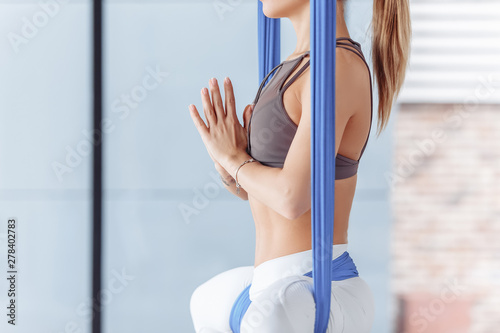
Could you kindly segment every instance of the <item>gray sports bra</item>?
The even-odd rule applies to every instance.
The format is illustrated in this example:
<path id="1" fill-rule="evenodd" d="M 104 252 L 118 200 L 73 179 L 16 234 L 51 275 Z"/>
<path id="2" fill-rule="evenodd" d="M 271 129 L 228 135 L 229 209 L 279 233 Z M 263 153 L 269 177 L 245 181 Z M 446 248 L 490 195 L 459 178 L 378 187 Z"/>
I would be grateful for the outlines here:
<path id="1" fill-rule="evenodd" d="M 309 55 L 309 51 L 297 58 L 284 61 L 269 72 L 260 85 L 254 101 L 254 108 L 248 126 L 248 138 L 247 153 L 262 164 L 271 167 L 283 167 L 285 159 L 298 126 L 292 121 L 285 109 L 283 102 L 283 95 L 287 88 L 306 70 L 310 63 L 309 61 L 283 86 L 286 80 L 301 62 L 303 58 Z M 359 161 L 367 144 L 370 132 L 369 131 L 358 161 L 337 153 L 335 167 L 335 180 L 349 178 L 357 173 Z M 336 46 L 346 49 L 358 55 L 365 63 L 370 74 L 371 113 L 373 108 L 373 102 L 371 76 L 370 70 L 361 50 L 360 44 L 347 37 L 338 37 L 336 41 Z M 265 86 L 264 85 L 271 74 L 277 71 Z M 372 114 L 370 115 L 370 128 L 372 123 Z M 344 39 L 350 42 L 342 42 Z"/>

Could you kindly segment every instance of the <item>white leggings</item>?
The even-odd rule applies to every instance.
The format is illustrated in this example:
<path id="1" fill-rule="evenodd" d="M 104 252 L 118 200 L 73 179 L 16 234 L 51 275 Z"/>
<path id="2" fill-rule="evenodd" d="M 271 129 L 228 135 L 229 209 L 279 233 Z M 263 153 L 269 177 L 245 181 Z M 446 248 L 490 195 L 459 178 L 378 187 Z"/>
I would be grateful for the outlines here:
<path id="1" fill-rule="evenodd" d="M 312 292 L 313 288 L 313 279 L 302 275 L 312 270 L 312 249 L 265 261 L 256 267 L 246 266 L 235 268 L 218 274 L 196 288 L 191 297 L 190 304 L 191 315 L 196 333 L 232 333 L 229 322 L 232 307 L 239 294 L 251 283 L 249 292 L 251 303 L 241 322 L 241 333 L 314 333 L 315 304 Z M 327 333 L 369 333 L 374 319 L 374 302 L 370 288 L 360 276 L 340 281 L 332 281 L 331 304 Z M 347 250 L 347 244 L 334 244 L 332 260 L 338 257 Z"/>

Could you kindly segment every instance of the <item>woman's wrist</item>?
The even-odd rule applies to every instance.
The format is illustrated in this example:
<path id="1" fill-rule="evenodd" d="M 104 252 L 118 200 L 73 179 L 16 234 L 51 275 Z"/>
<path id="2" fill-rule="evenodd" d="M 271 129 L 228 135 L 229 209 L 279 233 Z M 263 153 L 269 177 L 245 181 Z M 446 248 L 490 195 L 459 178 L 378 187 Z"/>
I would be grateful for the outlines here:
<path id="1" fill-rule="evenodd" d="M 247 160 L 253 157 L 251 156 L 245 152 L 241 152 L 236 155 L 231 157 L 225 162 L 224 166 L 225 168 L 231 176 L 231 177 L 235 178 L 236 172 L 241 164 L 246 160 Z"/>
<path id="2" fill-rule="evenodd" d="M 229 187 L 230 186 L 235 183 L 235 179 L 230 175 L 225 177 L 222 175 L 220 175 L 221 180 L 225 185 Z"/>
<path id="3" fill-rule="evenodd" d="M 225 179 L 229 179 L 229 177 L 233 178 L 232 177 L 222 166 L 219 165 L 221 164 L 215 163 L 215 168 L 216 170 L 220 175 L 222 177 Z"/>
<path id="4" fill-rule="evenodd" d="M 216 169 L 219 174 L 221 181 L 227 186 L 231 186 L 231 184 L 235 183 L 235 181 L 233 177 L 224 169 L 219 165 L 216 162 L 215 167 Z"/>

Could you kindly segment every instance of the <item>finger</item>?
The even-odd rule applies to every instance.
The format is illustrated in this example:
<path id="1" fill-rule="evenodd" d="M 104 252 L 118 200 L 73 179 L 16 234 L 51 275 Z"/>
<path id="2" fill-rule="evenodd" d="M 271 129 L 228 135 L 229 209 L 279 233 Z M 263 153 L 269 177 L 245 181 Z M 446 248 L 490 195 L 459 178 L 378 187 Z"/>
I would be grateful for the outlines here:
<path id="1" fill-rule="evenodd" d="M 215 110 L 216 115 L 217 119 L 224 119 L 225 117 L 224 105 L 223 105 L 221 96 L 217 80 L 213 78 L 209 81 L 210 85 L 210 88 L 212 97 L 212 101 L 213 107 Z"/>
<path id="2" fill-rule="evenodd" d="M 233 118 L 233 120 L 236 120 L 237 118 L 235 101 L 234 92 L 233 88 L 232 83 L 228 77 L 226 77 L 224 81 L 225 95 L 225 107 L 226 115 Z"/>
<path id="3" fill-rule="evenodd" d="M 188 107 L 190 111 L 190 114 L 195 125 L 203 139 L 204 139 L 207 134 L 208 136 L 209 131 L 205 123 L 201 117 L 200 116 L 196 107 L 192 104 L 191 103 Z"/>
<path id="4" fill-rule="evenodd" d="M 248 129 L 248 125 L 250 121 L 251 115 L 253 112 L 253 104 L 249 104 L 245 109 L 243 114 L 244 128 L 247 129 Z"/>
<path id="5" fill-rule="evenodd" d="M 212 103 L 211 103 L 208 89 L 204 87 L 201 91 L 201 96 L 203 107 L 204 113 L 207 120 L 208 126 L 209 127 L 213 126 L 211 125 L 216 125 L 217 121 L 217 117 L 213 108 Z"/>

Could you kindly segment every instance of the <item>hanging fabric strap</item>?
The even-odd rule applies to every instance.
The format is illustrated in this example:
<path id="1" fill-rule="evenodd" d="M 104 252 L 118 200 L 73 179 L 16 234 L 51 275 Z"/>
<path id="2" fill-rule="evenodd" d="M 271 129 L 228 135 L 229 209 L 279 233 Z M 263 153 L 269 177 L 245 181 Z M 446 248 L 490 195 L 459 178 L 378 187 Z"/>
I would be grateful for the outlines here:
<path id="1" fill-rule="evenodd" d="M 347 251 L 346 251 L 331 262 L 331 281 L 339 281 L 359 276 L 357 269 L 352 259 Z M 240 294 L 233 305 L 230 315 L 230 327 L 233 333 L 240 333 L 242 320 L 252 302 L 249 297 L 250 283 Z M 312 277 L 312 270 L 303 275 L 305 276 Z M 258 327 L 255 327 L 255 331 L 258 331 Z"/>
<path id="2" fill-rule="evenodd" d="M 311 23 L 310 36 L 311 96 L 311 221 L 313 264 L 312 275 L 314 287 L 314 297 L 316 305 L 315 324 L 314 333 L 325 333 L 328 325 L 331 295 L 331 265 L 334 223 L 335 149 L 335 90 L 336 38 L 336 1 L 326 0 L 310 0 Z M 259 78 L 261 82 L 267 73 L 280 63 L 280 20 L 267 18 L 263 13 L 261 0 L 258 0 L 258 30 Z"/>
<path id="3" fill-rule="evenodd" d="M 328 326 L 331 296 L 331 278 L 332 270 L 331 265 L 334 223 L 335 173 L 335 100 L 336 28 L 336 1 L 326 0 L 311 0 L 310 4 L 311 16 L 310 40 L 311 44 L 311 174 L 311 201 L 313 268 L 314 295 L 316 306 L 316 312 L 314 333 L 325 333 Z"/>

